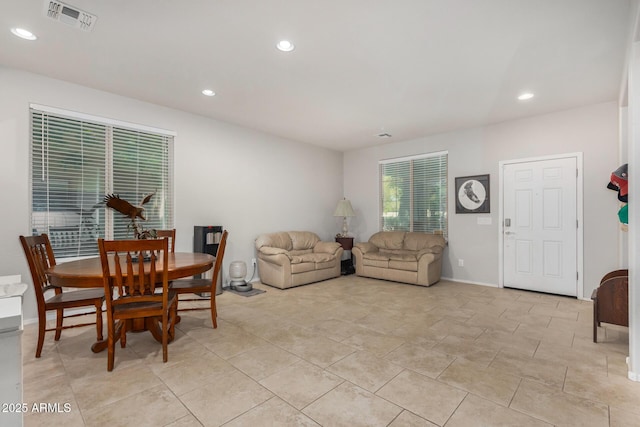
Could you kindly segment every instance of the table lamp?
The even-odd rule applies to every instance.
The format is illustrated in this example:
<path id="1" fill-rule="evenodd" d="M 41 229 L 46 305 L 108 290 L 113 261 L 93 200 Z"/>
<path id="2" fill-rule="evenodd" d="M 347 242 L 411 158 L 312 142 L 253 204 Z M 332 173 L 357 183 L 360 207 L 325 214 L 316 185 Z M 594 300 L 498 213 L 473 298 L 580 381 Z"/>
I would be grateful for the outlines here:
<path id="1" fill-rule="evenodd" d="M 354 217 L 355 213 L 353 209 L 349 200 L 345 198 L 339 201 L 334 214 L 335 217 L 343 217 L 343 225 L 342 232 L 338 237 L 346 237 L 348 232 L 347 217 Z"/>

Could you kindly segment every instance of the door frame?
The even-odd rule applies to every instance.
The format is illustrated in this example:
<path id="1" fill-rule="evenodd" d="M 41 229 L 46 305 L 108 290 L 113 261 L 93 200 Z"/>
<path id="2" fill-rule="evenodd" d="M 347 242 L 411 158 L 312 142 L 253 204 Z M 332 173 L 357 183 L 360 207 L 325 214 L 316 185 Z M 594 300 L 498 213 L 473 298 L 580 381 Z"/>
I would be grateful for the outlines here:
<path id="1" fill-rule="evenodd" d="M 499 246 L 498 251 L 499 263 L 498 286 L 504 289 L 504 201 L 504 175 L 503 170 L 506 165 L 531 162 L 569 158 L 575 158 L 577 167 L 576 188 L 576 217 L 578 222 L 577 229 L 576 243 L 577 279 L 577 299 L 584 300 L 584 253 L 583 240 L 584 236 L 583 201 L 583 153 L 580 152 L 561 154 L 499 161 L 499 207 L 498 242 Z"/>

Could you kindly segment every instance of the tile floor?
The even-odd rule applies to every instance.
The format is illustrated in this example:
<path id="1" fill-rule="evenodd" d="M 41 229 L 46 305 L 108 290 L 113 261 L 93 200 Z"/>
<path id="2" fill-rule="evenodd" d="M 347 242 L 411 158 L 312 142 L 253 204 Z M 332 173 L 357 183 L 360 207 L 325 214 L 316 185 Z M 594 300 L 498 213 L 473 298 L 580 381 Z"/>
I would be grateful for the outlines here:
<path id="1" fill-rule="evenodd" d="M 115 371 L 106 372 L 106 353 L 92 354 L 89 348 L 95 338 L 94 328 L 67 329 L 57 344 L 48 333 L 42 359 L 34 359 L 36 325 L 27 325 L 23 338 L 24 370 L 24 397 L 26 402 L 70 404 L 70 411 L 27 413 L 25 426 L 326 426 L 640 426 L 640 384 L 627 380 L 628 330 L 611 325 L 599 330 L 601 343 L 591 343 L 592 303 L 563 297 L 443 281 L 429 288 L 348 276 L 284 291 L 261 285 L 268 292 L 248 298 L 228 293 L 218 296 L 219 317 L 218 330 L 211 329 L 207 311 L 186 312 L 178 326 L 176 339 L 169 347 L 169 362 L 163 364 L 161 346 L 147 333 L 129 334 L 126 349 L 116 348 Z"/>

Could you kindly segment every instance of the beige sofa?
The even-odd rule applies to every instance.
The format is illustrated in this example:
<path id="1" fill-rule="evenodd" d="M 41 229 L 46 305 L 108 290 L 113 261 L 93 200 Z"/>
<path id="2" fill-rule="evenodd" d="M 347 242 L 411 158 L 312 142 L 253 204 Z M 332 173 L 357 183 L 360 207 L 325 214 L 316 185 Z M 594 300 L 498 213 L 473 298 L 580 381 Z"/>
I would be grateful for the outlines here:
<path id="1" fill-rule="evenodd" d="M 365 243 L 356 243 L 352 250 L 355 261 L 356 275 L 425 286 L 429 286 L 439 281 L 441 275 L 442 255 L 446 242 L 442 235 L 438 235 L 419 232 L 384 231 L 376 233 Z"/>
<path id="2" fill-rule="evenodd" d="M 259 276 L 262 283 L 283 289 L 337 277 L 341 275 L 341 258 L 344 250 L 338 242 L 323 242 L 315 233 L 303 231 L 287 231 L 260 235 L 255 242 L 257 252 Z"/>

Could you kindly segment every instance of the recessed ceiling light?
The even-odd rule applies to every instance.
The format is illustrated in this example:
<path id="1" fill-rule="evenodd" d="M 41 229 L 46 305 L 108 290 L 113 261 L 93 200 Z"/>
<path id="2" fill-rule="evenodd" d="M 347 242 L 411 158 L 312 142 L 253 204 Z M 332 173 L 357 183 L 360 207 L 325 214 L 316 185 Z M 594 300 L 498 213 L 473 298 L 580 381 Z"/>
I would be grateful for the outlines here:
<path id="1" fill-rule="evenodd" d="M 287 40 L 282 40 L 277 43 L 276 47 L 280 50 L 284 52 L 288 52 L 293 51 L 295 47 L 293 43 Z"/>
<path id="2" fill-rule="evenodd" d="M 209 89 L 206 89 L 202 91 L 202 93 L 203 95 L 211 97 L 216 95 L 214 91 Z"/>
<path id="3" fill-rule="evenodd" d="M 521 93 L 523 94 L 519 95 L 517 99 L 520 100 L 528 100 L 534 97 L 534 94 L 529 92 L 525 92 L 527 93 Z"/>
<path id="4" fill-rule="evenodd" d="M 34 34 L 27 30 L 22 28 L 12 28 L 11 31 L 13 34 L 21 38 L 32 41 L 37 39 L 37 38 Z"/>

